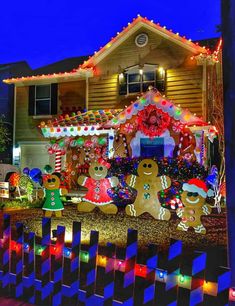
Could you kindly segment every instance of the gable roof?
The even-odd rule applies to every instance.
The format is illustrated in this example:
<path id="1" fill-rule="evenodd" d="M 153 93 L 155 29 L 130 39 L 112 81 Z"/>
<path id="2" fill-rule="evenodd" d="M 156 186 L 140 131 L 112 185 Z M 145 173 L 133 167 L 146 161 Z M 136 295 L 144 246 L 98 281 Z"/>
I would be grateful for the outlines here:
<path id="1" fill-rule="evenodd" d="M 11 84 L 15 84 L 20 86 L 26 84 L 26 83 L 44 81 L 50 82 L 62 80 L 70 78 L 83 78 L 84 76 L 89 77 L 93 75 L 92 68 L 126 40 L 139 29 L 143 27 L 167 39 L 196 55 L 202 54 L 206 55 L 211 53 L 210 50 L 205 47 L 201 47 L 197 42 L 193 42 L 185 37 L 180 36 L 179 33 L 173 33 L 172 30 L 167 30 L 165 26 L 161 27 L 159 23 L 154 23 L 153 21 L 138 15 L 133 21 L 123 28 L 122 32 L 118 32 L 116 37 L 113 37 L 108 43 L 92 56 L 84 56 L 71 58 L 60 61 L 47 66 L 36 69 L 32 72 L 21 78 L 13 78 L 4 80 L 5 83 Z"/>
<path id="2" fill-rule="evenodd" d="M 202 47 L 197 43 L 192 42 L 191 39 L 187 39 L 183 36 L 182 38 L 178 33 L 173 33 L 172 30 L 167 30 L 165 26 L 161 27 L 159 23 L 154 23 L 151 19 L 151 21 L 146 18 L 141 17 L 143 16 L 138 15 L 138 17 L 133 19 L 133 23 L 128 23 L 128 25 L 125 29 L 124 27 L 122 32 L 118 32 L 116 37 L 114 37 L 103 47 L 91 57 L 81 65 L 82 68 L 95 66 L 128 38 L 139 29 L 143 27 L 159 35 L 164 38 L 168 39 L 174 43 L 186 49 L 196 55 L 201 53 L 206 54 L 210 52 L 206 47 Z"/>
<path id="3" fill-rule="evenodd" d="M 156 90 L 152 89 L 145 93 L 141 98 L 136 100 L 133 104 L 130 105 L 121 112 L 115 117 L 108 121 L 105 125 L 107 128 L 110 127 L 116 128 L 123 124 L 134 116 L 138 114 L 139 111 L 143 110 L 146 106 L 150 105 L 154 105 L 158 109 L 162 110 L 163 112 L 168 113 L 170 117 L 180 121 L 188 126 L 194 126 L 192 125 L 203 126 L 207 126 L 208 124 L 198 117 L 194 115 L 188 110 L 177 106 L 170 100 L 164 97 Z"/>

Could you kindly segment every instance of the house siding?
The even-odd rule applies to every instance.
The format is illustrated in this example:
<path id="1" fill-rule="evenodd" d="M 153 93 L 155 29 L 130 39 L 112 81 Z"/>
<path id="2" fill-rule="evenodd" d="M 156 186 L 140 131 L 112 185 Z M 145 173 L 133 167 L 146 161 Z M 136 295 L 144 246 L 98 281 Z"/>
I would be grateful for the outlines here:
<path id="1" fill-rule="evenodd" d="M 167 70 L 166 85 L 166 95 L 168 98 L 173 100 L 175 104 L 180 104 L 182 108 L 188 108 L 192 112 L 197 114 L 197 116 L 202 116 L 203 111 L 202 106 L 202 98 L 203 100 L 202 91 L 202 67 L 196 66 L 197 67 L 171 69 Z"/>
<path id="2" fill-rule="evenodd" d="M 33 117 L 32 116 L 28 116 L 28 97 L 29 87 L 17 87 L 16 92 L 17 105 L 16 108 L 16 121 L 15 134 L 16 142 L 23 141 L 31 141 L 44 140 L 39 131 L 36 127 L 37 127 L 42 120 L 43 119 L 33 119 Z"/>

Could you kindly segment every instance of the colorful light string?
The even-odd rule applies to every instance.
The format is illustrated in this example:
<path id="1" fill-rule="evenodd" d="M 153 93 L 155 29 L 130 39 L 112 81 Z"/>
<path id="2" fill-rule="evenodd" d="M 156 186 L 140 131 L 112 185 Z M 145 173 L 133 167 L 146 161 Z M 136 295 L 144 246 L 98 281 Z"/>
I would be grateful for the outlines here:
<path id="1" fill-rule="evenodd" d="M 192 277 L 184 274 L 175 273 L 175 278 L 177 279 L 177 283 L 179 287 L 185 288 L 190 290 L 191 288 Z M 23 246 L 23 250 L 26 254 L 30 252 L 29 244 L 27 243 L 22 244 L 15 241 L 11 239 L 10 246 L 10 250 L 16 252 L 21 252 Z M 213 282 L 209 282 L 205 280 L 200 280 L 203 284 L 203 290 L 205 294 L 214 295 L 216 294 L 217 283 Z M 135 264 L 135 276 L 139 277 L 146 278 L 147 272 L 147 266 L 142 264 Z M 167 279 L 168 275 L 166 270 L 159 269 L 155 269 L 156 271 L 156 281 L 167 283 Z M 115 262 L 114 264 L 114 268 L 116 271 L 125 272 L 127 261 L 115 258 L 114 257 Z M 105 268 L 108 261 L 106 256 L 102 255 L 97 255 L 97 266 Z M 80 258 L 81 262 L 85 263 L 89 263 L 89 253 L 86 251 L 80 251 Z M 43 252 L 46 249 L 37 243 L 35 246 L 35 255 L 42 256 Z M 69 247 L 64 247 L 63 252 L 63 256 L 66 258 L 72 258 L 72 251 Z M 60 251 L 55 244 L 50 244 L 50 254 L 55 256 Z M 235 301 L 235 288 L 229 288 L 229 301 Z M 0 239 L 0 249 L 3 244 L 3 239 Z"/>

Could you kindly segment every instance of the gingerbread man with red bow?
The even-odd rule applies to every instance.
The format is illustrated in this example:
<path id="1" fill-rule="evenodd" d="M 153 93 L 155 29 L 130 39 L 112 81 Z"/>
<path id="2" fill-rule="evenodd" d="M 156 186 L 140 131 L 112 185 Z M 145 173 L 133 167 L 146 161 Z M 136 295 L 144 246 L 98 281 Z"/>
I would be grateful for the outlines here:
<path id="1" fill-rule="evenodd" d="M 79 176 L 77 181 L 79 185 L 85 186 L 88 190 L 86 194 L 83 198 L 81 203 L 78 203 L 77 207 L 78 211 L 83 212 L 91 212 L 97 207 L 106 214 L 116 214 L 118 210 L 117 206 L 113 202 L 112 198 L 108 194 L 108 189 L 115 187 L 119 184 L 118 178 L 114 177 L 106 178 L 109 167 L 110 169 L 110 164 L 102 159 L 100 159 L 96 162 L 91 163 L 89 169 L 89 173 L 90 177 L 83 176 Z"/>

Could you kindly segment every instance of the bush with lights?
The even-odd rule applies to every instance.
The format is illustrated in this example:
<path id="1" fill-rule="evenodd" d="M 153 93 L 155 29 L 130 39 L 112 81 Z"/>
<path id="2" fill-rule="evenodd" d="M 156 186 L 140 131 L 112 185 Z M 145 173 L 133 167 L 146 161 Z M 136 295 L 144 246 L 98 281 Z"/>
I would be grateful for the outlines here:
<path id="1" fill-rule="evenodd" d="M 165 157 L 161 159 L 152 158 L 157 162 L 159 169 L 159 175 L 166 175 L 170 177 L 172 181 L 172 186 L 164 191 L 160 191 L 158 195 L 160 201 L 163 207 L 175 209 L 181 205 L 180 196 L 182 184 L 192 178 L 197 178 L 205 180 L 209 172 L 201 165 L 197 162 L 189 162 L 181 158 L 169 158 Z M 118 157 L 109 161 L 111 163 L 111 167 L 109 171 L 109 176 L 117 176 L 120 182 L 119 186 L 109 190 L 109 194 L 117 205 L 123 206 L 130 203 L 133 203 L 136 196 L 136 191 L 134 190 L 125 183 L 125 177 L 130 174 L 137 175 L 137 169 L 139 162 L 143 159 L 139 158 L 120 158 Z"/>

